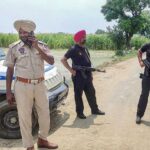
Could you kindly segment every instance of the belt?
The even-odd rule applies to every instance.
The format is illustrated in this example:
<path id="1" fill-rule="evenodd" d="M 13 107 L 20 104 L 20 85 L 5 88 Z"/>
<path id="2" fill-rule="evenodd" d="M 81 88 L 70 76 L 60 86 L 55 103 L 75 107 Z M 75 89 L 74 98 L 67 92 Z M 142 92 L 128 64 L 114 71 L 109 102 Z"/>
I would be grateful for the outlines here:
<path id="1" fill-rule="evenodd" d="M 20 77 L 16 77 L 16 80 L 20 81 L 20 82 L 32 84 L 37 84 L 44 80 L 44 77 L 39 78 L 35 79 L 28 79 Z"/>

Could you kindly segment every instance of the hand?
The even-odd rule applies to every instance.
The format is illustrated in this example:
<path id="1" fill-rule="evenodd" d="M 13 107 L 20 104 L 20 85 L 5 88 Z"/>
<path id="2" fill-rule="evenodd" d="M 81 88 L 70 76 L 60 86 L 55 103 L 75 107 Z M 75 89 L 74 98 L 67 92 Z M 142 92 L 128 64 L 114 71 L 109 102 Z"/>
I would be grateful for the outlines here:
<path id="1" fill-rule="evenodd" d="M 72 75 L 72 76 L 76 76 L 76 70 L 71 69 L 70 72 Z"/>
<path id="2" fill-rule="evenodd" d="M 38 40 L 34 37 L 36 36 L 30 36 L 32 37 L 28 37 L 28 40 L 32 42 L 32 47 L 36 48 L 37 50 L 39 48 L 38 44 Z"/>
<path id="3" fill-rule="evenodd" d="M 145 66 L 143 62 L 144 61 L 140 61 L 140 66 L 143 67 Z"/>
<path id="4" fill-rule="evenodd" d="M 8 94 L 6 95 L 8 104 L 10 105 L 14 104 L 15 100 L 14 94 L 10 93 L 6 93 Z"/>

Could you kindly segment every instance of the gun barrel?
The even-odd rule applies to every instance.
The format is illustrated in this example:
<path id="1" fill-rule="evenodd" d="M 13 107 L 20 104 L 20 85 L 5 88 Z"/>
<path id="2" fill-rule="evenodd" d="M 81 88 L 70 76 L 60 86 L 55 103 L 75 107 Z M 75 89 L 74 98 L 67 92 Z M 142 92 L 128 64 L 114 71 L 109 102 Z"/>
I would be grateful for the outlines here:
<path id="1" fill-rule="evenodd" d="M 105 74 L 106 70 L 99 70 L 99 69 L 96 71 L 100 72 L 104 72 Z"/>
<path id="2" fill-rule="evenodd" d="M 92 71 L 103 72 L 107 72 L 105 70 L 101 70 L 96 68 L 83 66 L 74 65 L 73 68 L 73 69 L 78 70 L 90 71 L 94 72 Z"/>

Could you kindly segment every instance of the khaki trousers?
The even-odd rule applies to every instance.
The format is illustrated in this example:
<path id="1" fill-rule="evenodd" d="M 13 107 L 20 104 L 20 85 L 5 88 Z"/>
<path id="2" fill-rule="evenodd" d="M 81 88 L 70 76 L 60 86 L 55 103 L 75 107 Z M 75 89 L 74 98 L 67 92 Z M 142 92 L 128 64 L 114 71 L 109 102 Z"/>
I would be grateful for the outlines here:
<path id="1" fill-rule="evenodd" d="M 46 88 L 44 84 L 44 81 L 40 83 L 33 85 L 35 84 L 31 84 L 20 82 L 21 81 L 16 81 L 14 86 L 15 96 L 16 101 L 17 105 L 19 120 L 20 127 L 22 138 L 23 145 L 26 149 L 26 147 L 30 147 L 34 145 L 33 141 L 32 132 L 32 113 L 33 103 L 35 107 L 38 115 L 39 131 L 39 137 L 46 140 L 46 138 L 47 138 L 50 126 L 50 119 L 49 104 L 47 96 L 47 92 Z M 35 102 L 34 100 L 35 98 Z"/>

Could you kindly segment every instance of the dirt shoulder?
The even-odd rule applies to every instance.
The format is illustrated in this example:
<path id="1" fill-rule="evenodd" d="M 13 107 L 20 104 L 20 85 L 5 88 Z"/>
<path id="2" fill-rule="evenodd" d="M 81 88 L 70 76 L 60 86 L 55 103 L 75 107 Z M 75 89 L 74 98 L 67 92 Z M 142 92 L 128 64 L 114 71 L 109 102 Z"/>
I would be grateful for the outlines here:
<path id="1" fill-rule="evenodd" d="M 52 130 L 50 135 L 48 139 L 59 144 L 59 150 L 149 150 L 150 144 L 149 140 L 150 138 L 149 130 L 150 126 L 149 104 L 141 125 L 136 125 L 135 123 L 136 109 L 141 89 L 141 81 L 139 78 L 139 74 L 142 70 L 138 65 L 137 58 L 133 58 L 128 60 L 114 65 L 106 68 L 107 72 L 106 74 L 98 73 L 94 73 L 94 83 L 96 91 L 97 101 L 100 108 L 106 112 L 106 116 L 99 116 L 91 115 L 90 110 L 85 97 L 84 98 L 84 102 L 85 108 L 84 112 L 87 117 L 87 120 L 81 120 L 77 118 L 74 110 L 74 106 L 73 89 L 71 88 L 65 105 L 59 108 L 60 111 L 57 112 L 57 117 L 54 113 L 51 120 L 52 126 Z M 0 139 L 0 149 L 3 150 L 9 149 L 18 150 L 22 149 L 21 140 L 8 140 Z"/>

